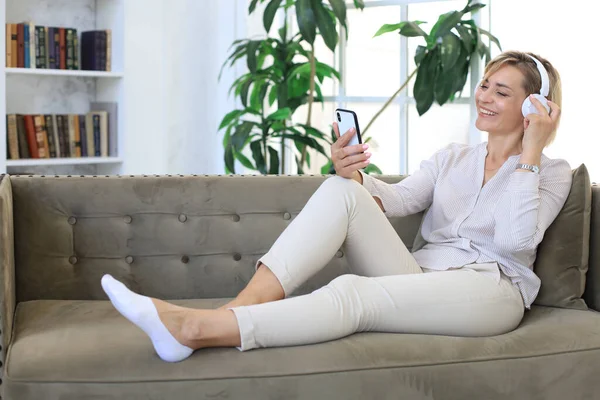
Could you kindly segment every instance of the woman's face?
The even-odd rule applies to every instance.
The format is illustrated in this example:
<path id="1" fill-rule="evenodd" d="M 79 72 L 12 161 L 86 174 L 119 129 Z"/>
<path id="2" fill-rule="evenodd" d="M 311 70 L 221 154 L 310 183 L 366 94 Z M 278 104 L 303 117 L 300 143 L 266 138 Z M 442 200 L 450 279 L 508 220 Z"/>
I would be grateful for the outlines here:
<path id="1" fill-rule="evenodd" d="M 522 87 L 524 76 L 515 66 L 505 65 L 486 79 L 482 81 L 475 94 L 475 99 L 478 115 L 476 122 L 476 127 L 480 130 L 490 133 L 499 134 L 512 133 L 516 131 L 523 132 L 523 117 L 521 111 L 521 106 L 527 95 Z"/>

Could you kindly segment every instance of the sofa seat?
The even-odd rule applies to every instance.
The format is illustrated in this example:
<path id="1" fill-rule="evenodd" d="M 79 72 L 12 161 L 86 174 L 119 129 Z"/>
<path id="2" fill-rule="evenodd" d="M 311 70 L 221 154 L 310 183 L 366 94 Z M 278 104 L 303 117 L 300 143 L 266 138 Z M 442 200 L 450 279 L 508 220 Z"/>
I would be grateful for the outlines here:
<path id="1" fill-rule="evenodd" d="M 508 398 L 542 398 L 546 399 L 593 398 L 600 392 L 600 313 L 534 306 L 517 330 L 501 336 L 482 338 L 466 338 L 404 334 L 362 333 L 331 342 L 304 346 L 255 350 L 243 353 L 235 349 L 206 349 L 195 352 L 189 359 L 179 363 L 166 363 L 159 359 L 144 333 L 119 315 L 108 301 L 39 300 L 19 303 L 16 312 L 13 337 L 7 355 L 4 390 L 10 399 L 146 399 L 161 398 L 184 399 L 223 399 L 230 398 L 263 399 L 325 398 L 364 399 L 404 398 L 411 399 L 469 399 L 473 393 L 490 393 L 485 399 Z M 176 304 L 198 308 L 214 308 L 225 303 L 226 299 L 174 300 Z"/>

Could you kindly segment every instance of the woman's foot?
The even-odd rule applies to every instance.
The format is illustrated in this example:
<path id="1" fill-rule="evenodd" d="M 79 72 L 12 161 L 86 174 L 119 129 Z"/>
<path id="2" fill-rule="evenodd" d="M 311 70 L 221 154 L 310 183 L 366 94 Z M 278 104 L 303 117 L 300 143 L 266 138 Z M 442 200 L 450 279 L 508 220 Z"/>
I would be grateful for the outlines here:
<path id="1" fill-rule="evenodd" d="M 101 284 L 113 305 L 123 316 L 143 330 L 150 338 L 157 353 L 162 360 L 169 362 L 176 362 L 184 360 L 193 353 L 192 343 L 184 338 L 186 330 L 190 331 L 186 326 L 186 318 L 187 312 L 184 308 L 137 294 L 131 291 L 123 284 L 107 274 L 102 277 Z"/>

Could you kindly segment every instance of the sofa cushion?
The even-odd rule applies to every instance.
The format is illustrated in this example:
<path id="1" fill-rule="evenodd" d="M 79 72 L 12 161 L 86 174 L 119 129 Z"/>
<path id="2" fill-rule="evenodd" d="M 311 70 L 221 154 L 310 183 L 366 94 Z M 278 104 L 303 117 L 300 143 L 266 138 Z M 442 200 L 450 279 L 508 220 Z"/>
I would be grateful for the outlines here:
<path id="1" fill-rule="evenodd" d="M 366 398 L 455 399 L 478 398 L 542 398 L 546 399 L 593 398 L 600 390 L 596 367 L 600 362 L 600 312 L 536 307 L 527 313 L 520 327 L 511 333 L 490 338 L 467 338 L 406 334 L 362 333 L 326 343 L 295 347 L 260 349 L 242 353 L 235 349 L 202 349 L 180 363 L 166 363 L 159 359 L 144 333 L 119 315 L 108 301 L 78 301 L 38 300 L 19 304 L 16 313 L 14 339 L 9 351 L 4 379 L 4 398 L 26 400 L 34 399 L 55 400 L 92 398 L 107 399 L 181 399 L 234 398 L 255 399 L 278 398 L 310 399 L 327 398 L 362 399 Z M 176 304 L 199 308 L 213 308 L 225 303 L 226 299 L 216 300 L 177 300 Z"/>
<path id="2" fill-rule="evenodd" d="M 588 269 L 589 257 L 589 247 L 591 212 L 591 185 L 588 172 L 584 164 L 573 170 L 573 179 L 571 191 L 562 209 L 555 220 L 546 231 L 543 239 L 538 248 L 534 271 L 542 281 L 542 286 L 534 304 L 558 307 L 580 309 L 587 309 L 585 302 L 582 298 L 585 288 L 586 273 Z"/>

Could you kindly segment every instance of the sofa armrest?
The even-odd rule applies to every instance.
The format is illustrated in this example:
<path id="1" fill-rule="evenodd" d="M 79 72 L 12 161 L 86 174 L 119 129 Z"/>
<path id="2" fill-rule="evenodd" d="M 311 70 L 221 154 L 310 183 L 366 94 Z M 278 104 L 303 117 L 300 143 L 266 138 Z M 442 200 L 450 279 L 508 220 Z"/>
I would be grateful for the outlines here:
<path id="1" fill-rule="evenodd" d="M 2 347 L 0 353 L 0 360 L 4 366 L 5 357 L 12 334 L 13 320 L 16 305 L 14 253 L 13 203 L 11 182 L 8 175 L 1 175 L 0 180 L 0 288 L 0 344 Z"/>

